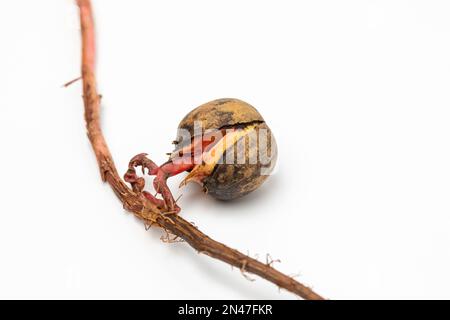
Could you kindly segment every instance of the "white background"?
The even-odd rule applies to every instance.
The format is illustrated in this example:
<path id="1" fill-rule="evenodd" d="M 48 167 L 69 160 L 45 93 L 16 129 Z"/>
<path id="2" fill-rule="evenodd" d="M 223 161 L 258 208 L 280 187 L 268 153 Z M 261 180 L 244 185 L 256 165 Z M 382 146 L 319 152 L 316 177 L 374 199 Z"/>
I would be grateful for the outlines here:
<path id="1" fill-rule="evenodd" d="M 103 99 L 103 125 L 119 170 L 124 173 L 129 157 L 146 151 L 159 163 L 165 161 L 179 121 L 190 109 L 215 98 L 234 97 L 248 101 L 259 109 L 275 133 L 279 146 L 279 168 L 261 189 L 241 201 L 220 203 L 203 195 L 197 185 L 182 190 L 182 215 L 214 238 L 264 260 L 266 252 L 283 261 L 277 268 L 289 274 L 300 274 L 299 279 L 330 299 L 449 298 L 450 227 L 450 3 L 446 1 L 394 1 L 204 0 L 128 1 L 94 0 L 98 29 L 98 80 Z M 142 223 L 124 211 L 110 189 L 100 181 L 95 159 L 85 134 L 80 83 L 63 90 L 61 85 L 79 75 L 80 41 L 77 9 L 72 0 L 17 0 L 0 2 L 0 171 L 0 298 L 231 298 L 262 299 L 297 298 L 260 279 L 250 283 L 235 269 L 197 253 L 185 244 L 163 244 L 159 239 L 163 232 L 155 229 L 146 232 Z M 174 190 L 181 177 L 170 180 Z"/>

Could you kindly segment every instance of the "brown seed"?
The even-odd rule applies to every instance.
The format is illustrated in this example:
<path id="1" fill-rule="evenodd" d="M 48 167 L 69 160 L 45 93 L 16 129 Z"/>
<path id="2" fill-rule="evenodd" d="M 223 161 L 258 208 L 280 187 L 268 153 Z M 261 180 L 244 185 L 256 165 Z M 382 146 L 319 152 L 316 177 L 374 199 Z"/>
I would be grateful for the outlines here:
<path id="1" fill-rule="evenodd" d="M 217 199 L 228 200 L 239 198 L 255 190 L 265 181 L 275 165 L 277 157 L 277 147 L 274 137 L 261 114 L 250 104 L 236 99 L 218 99 L 205 104 L 198 107 L 185 116 L 179 125 L 175 154 L 184 147 L 191 145 L 194 134 L 194 124 L 201 125 L 201 135 L 213 130 L 225 131 L 223 141 L 227 141 L 226 146 L 221 148 L 217 147 L 216 151 L 222 154 L 219 160 L 217 153 L 214 158 L 210 154 L 206 155 L 204 150 L 202 155 L 204 159 L 214 159 L 212 163 L 197 164 L 192 170 L 184 182 L 194 181 L 202 184 L 206 192 Z M 183 139 L 184 135 L 180 134 L 184 130 L 191 134 L 191 139 Z"/>

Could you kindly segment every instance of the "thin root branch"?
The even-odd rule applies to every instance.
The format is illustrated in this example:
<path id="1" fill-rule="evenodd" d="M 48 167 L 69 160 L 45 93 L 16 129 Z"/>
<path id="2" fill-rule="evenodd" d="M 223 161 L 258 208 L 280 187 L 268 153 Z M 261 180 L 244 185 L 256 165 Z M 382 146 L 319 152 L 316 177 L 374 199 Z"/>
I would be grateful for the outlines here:
<path id="1" fill-rule="evenodd" d="M 166 234 L 160 237 L 161 241 L 165 243 L 176 243 L 185 242 L 183 239 L 171 233 L 166 229 L 164 229 L 165 233 Z"/>
<path id="2" fill-rule="evenodd" d="M 67 88 L 68 87 L 76 82 L 81 80 L 82 79 L 81 75 L 80 77 L 78 77 L 64 84 L 63 87 Z"/>
<path id="3" fill-rule="evenodd" d="M 281 263 L 281 260 L 279 259 L 273 259 L 269 253 L 267 253 L 266 256 L 266 265 L 270 267 L 273 267 L 274 263 Z"/>
<path id="4" fill-rule="evenodd" d="M 242 274 L 247 280 L 252 282 L 256 280 L 256 279 L 253 278 L 248 275 L 247 272 L 246 268 L 247 264 L 247 260 L 243 260 L 242 263 L 242 265 L 240 269 L 241 274 Z"/>

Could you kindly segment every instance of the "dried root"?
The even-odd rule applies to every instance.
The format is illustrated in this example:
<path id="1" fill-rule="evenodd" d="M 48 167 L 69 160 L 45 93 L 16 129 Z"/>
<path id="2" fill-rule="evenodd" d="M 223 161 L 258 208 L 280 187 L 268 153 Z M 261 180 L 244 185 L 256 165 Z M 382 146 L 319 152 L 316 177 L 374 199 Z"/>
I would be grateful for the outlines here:
<path id="1" fill-rule="evenodd" d="M 108 183 L 123 204 L 124 208 L 143 220 L 146 228 L 155 225 L 164 229 L 167 233 L 166 239 L 170 242 L 182 239 L 197 251 L 241 269 L 242 274 L 247 278 L 247 273 L 255 274 L 273 283 L 279 287 L 292 292 L 305 299 L 321 300 L 323 298 L 309 288 L 271 267 L 271 263 L 265 264 L 225 245 L 212 239 L 202 232 L 195 226 L 173 212 L 178 207 L 173 199 L 164 193 L 164 179 L 158 178 L 155 188 L 158 193 L 162 195 L 163 199 L 158 199 L 144 190 L 146 184 L 142 177 L 137 176 L 135 170 L 135 164 L 151 170 L 158 170 L 156 165 L 140 156 L 137 162 L 132 162 L 124 179 L 131 184 L 131 188 L 120 178 L 101 129 L 100 120 L 100 97 L 96 89 L 95 64 L 95 42 L 94 23 L 90 0 L 76 0 L 80 11 L 82 42 L 82 70 L 83 92 L 86 126 L 89 138 L 98 163 L 102 180 Z"/>

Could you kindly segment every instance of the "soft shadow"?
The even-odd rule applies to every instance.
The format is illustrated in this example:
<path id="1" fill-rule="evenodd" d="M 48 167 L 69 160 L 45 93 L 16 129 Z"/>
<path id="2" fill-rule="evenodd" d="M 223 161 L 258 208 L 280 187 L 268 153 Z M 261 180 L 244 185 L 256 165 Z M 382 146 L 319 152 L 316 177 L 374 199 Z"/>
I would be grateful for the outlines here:
<path id="1" fill-rule="evenodd" d="M 237 213 L 240 215 L 247 212 L 251 214 L 255 214 L 254 210 L 245 210 L 251 208 L 264 206 L 265 205 L 273 204 L 279 196 L 273 191 L 280 190 L 281 179 L 281 175 L 273 175 L 267 179 L 267 181 L 255 191 L 241 198 L 229 201 L 217 200 L 203 193 L 201 187 L 196 185 L 186 186 L 182 193 L 183 195 L 181 206 L 185 209 L 190 203 L 194 203 L 198 201 L 202 201 L 209 207 L 219 209 L 217 210 L 208 210 L 208 216 L 212 213 L 218 212 L 226 210 L 229 213 Z M 183 205 L 183 203 L 188 205 Z"/>
<path id="2" fill-rule="evenodd" d="M 273 284 L 273 292 L 263 292 L 260 287 L 240 274 L 240 270 L 237 268 L 229 266 L 229 271 L 216 268 L 208 259 L 203 259 L 204 255 L 202 255 L 202 259 L 200 259 L 199 254 L 191 248 L 187 247 L 188 244 L 180 243 L 178 244 L 169 244 L 169 250 L 172 250 L 174 254 L 183 258 L 186 262 L 197 266 L 201 275 L 207 277 L 207 281 L 213 281 L 219 285 L 226 285 L 242 295 L 245 295 L 244 299 L 268 300 L 281 299 L 285 299 L 285 295 L 281 295 L 277 287 Z M 255 282 L 266 281 L 253 274 L 248 274 L 250 278 L 255 279 Z"/>
<path id="3" fill-rule="evenodd" d="M 148 231 L 149 238 L 152 243 L 158 242 L 168 250 L 178 259 L 180 259 L 179 263 L 188 263 L 194 265 L 198 268 L 199 272 L 206 281 L 215 283 L 219 286 L 226 286 L 231 288 L 235 291 L 244 296 L 244 299 L 264 300 L 285 299 L 286 295 L 282 295 L 276 286 L 273 284 L 273 292 L 270 290 L 261 290 L 260 285 L 256 285 L 243 276 L 238 268 L 229 266 L 225 269 L 219 268 L 205 255 L 200 254 L 186 243 L 165 243 L 160 240 L 164 234 L 161 229 L 153 227 Z M 254 282 L 267 281 L 252 274 L 247 274 L 251 278 L 256 280 Z M 138 217 L 133 217 L 137 225 L 142 226 L 142 222 Z"/>
<path id="4" fill-rule="evenodd" d="M 166 244 L 162 243 L 175 255 L 185 262 L 197 266 L 201 275 L 207 278 L 206 281 L 213 282 L 218 285 L 227 286 L 231 288 L 248 299 L 265 300 L 274 299 L 285 299 L 286 295 L 281 295 L 277 287 L 273 284 L 273 292 L 262 290 L 259 285 L 255 285 L 243 276 L 237 268 L 221 269 L 214 266 L 212 262 L 207 259 L 200 258 L 198 253 L 192 248 L 185 243 Z M 219 209 L 224 209 L 229 213 L 244 213 L 255 214 L 254 210 L 244 210 L 256 206 L 260 207 L 273 202 L 277 196 L 275 190 L 280 190 L 281 176 L 279 173 L 268 178 L 266 182 L 258 189 L 246 196 L 232 201 L 223 201 L 217 200 L 203 193 L 202 189 L 199 185 L 191 184 L 185 187 L 178 192 L 174 192 L 175 199 L 179 193 L 183 195 L 180 205 L 186 212 L 188 204 L 200 201 L 205 202 L 207 206 L 215 207 Z M 152 240 L 161 242 L 161 238 L 162 232 L 156 232 L 152 229 L 149 233 Z M 170 187 L 175 191 L 182 177 L 170 180 Z M 254 279 L 258 282 L 264 280 L 255 275 L 249 274 L 250 278 Z M 151 186 L 152 178 L 145 177 L 147 186 Z M 208 214 L 220 212 L 225 210 L 208 210 Z M 142 223 L 137 217 L 136 222 Z"/>

